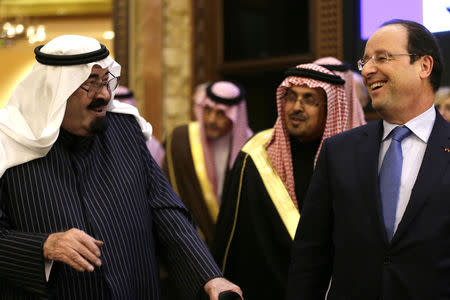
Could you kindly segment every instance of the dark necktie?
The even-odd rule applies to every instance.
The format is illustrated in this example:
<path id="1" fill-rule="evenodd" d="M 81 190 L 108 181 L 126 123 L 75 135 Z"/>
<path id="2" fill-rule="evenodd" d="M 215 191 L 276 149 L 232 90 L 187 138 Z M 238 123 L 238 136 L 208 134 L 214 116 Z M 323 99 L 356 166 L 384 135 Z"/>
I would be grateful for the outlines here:
<path id="1" fill-rule="evenodd" d="M 390 134 L 392 137 L 391 143 L 384 157 L 379 174 L 379 184 L 381 201 L 384 221 L 388 239 L 390 242 L 394 234 L 395 223 L 401 178 L 403 158 L 401 144 L 402 140 L 412 133 L 409 128 L 402 126 L 397 126 Z"/>

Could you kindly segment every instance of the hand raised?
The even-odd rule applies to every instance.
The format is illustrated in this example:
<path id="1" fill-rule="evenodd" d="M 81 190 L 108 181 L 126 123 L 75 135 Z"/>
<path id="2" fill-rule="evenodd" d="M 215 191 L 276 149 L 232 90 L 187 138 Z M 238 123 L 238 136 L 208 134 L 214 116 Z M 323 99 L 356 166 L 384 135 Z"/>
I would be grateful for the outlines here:
<path id="1" fill-rule="evenodd" d="M 49 235 L 43 247 L 43 254 L 46 259 L 58 261 L 65 263 L 69 265 L 78 271 L 82 272 L 86 270 L 92 272 L 94 268 L 93 264 L 99 267 L 101 266 L 101 261 L 99 258 L 101 254 L 99 247 L 103 245 L 103 242 L 95 239 L 79 229 L 73 228 L 67 231 L 55 233 Z"/>

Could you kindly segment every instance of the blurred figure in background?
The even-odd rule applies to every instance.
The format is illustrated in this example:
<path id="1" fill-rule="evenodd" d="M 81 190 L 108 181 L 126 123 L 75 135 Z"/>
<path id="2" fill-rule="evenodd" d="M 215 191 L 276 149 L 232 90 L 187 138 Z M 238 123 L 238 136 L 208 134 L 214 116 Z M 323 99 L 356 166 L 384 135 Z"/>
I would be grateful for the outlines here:
<path id="1" fill-rule="evenodd" d="M 164 160 L 163 169 L 174 189 L 192 213 L 206 242 L 210 245 L 214 233 L 214 229 L 219 209 L 221 195 L 227 173 L 231 168 L 240 149 L 252 134 L 248 124 L 245 93 L 241 87 L 229 81 L 216 81 L 209 84 L 204 90 L 200 89 L 194 97 L 196 102 L 194 108 L 197 121 L 175 128 L 167 140 L 166 155 Z"/>
<path id="2" fill-rule="evenodd" d="M 435 97 L 435 102 L 434 100 L 435 105 L 443 117 L 448 121 L 450 121 L 450 87 L 445 86 L 447 87 L 442 87 L 437 90 Z"/>
<path id="3" fill-rule="evenodd" d="M 158 140 L 152 135 L 152 138 L 146 142 L 147 147 L 154 159 L 161 168 L 162 163 L 165 153 L 164 149 Z M 118 86 L 114 99 L 119 101 L 123 103 L 129 104 L 137 108 L 137 103 L 134 97 L 133 92 L 124 86 Z"/>

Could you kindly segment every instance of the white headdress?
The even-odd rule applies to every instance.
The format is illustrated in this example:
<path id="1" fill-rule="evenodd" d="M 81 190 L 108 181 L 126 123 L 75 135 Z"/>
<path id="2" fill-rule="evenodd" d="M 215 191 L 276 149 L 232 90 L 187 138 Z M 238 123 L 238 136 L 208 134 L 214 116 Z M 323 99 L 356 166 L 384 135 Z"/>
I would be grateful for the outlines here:
<path id="1" fill-rule="evenodd" d="M 120 76 L 121 66 L 109 56 L 109 51 L 95 39 L 87 37 L 74 35 L 66 35 L 55 38 L 45 45 L 37 47 L 35 51 L 37 60 L 30 73 L 18 84 L 6 106 L 0 110 L 0 178 L 6 169 L 46 155 L 56 141 L 65 112 L 66 102 L 69 97 L 89 76 L 94 65 L 99 65 L 103 68 L 107 68 L 115 77 Z M 132 114 L 136 117 L 147 139 L 151 137 L 152 126 L 139 116 L 137 109 L 129 105 L 120 103 L 116 101 L 110 101 L 107 110 L 112 112 Z"/>

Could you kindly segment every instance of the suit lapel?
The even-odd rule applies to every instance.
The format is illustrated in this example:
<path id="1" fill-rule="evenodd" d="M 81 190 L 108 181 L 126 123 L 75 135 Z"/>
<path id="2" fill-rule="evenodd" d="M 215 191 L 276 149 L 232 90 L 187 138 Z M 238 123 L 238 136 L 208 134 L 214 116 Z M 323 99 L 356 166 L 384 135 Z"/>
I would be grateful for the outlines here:
<path id="1" fill-rule="evenodd" d="M 377 121 L 367 125 L 358 144 L 357 159 L 359 173 L 359 178 L 361 178 L 361 189 L 363 192 L 363 199 L 367 204 L 369 215 L 372 219 L 372 223 L 377 227 L 376 231 L 378 231 L 381 239 L 385 243 L 387 243 L 386 235 L 381 211 L 381 207 L 379 199 L 378 176 L 378 163 L 381 137 L 383 129 L 382 121 Z"/>
<path id="2" fill-rule="evenodd" d="M 403 217 L 393 238 L 392 243 L 395 243 L 407 229 L 409 225 L 421 210 L 430 192 L 438 180 L 442 178 L 443 174 L 450 160 L 450 153 L 444 150 L 450 148 L 450 128 L 449 123 L 443 119 L 439 113 L 437 113 L 435 123 L 429 139 L 422 163 L 415 183 L 413 187 L 409 201 Z"/>

